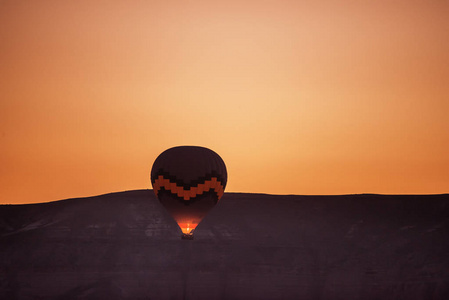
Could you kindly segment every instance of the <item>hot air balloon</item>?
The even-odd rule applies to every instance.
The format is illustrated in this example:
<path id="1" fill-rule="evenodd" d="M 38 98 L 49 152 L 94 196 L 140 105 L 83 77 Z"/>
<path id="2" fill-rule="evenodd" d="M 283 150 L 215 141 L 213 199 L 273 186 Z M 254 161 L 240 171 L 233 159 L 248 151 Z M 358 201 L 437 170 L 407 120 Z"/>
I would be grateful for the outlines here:
<path id="1" fill-rule="evenodd" d="M 207 148 L 195 146 L 177 146 L 164 151 L 156 158 L 151 171 L 151 181 L 155 194 L 165 208 L 177 223 L 181 229 L 183 239 L 193 239 L 193 232 L 197 226 L 205 216 L 217 203 L 223 195 L 227 180 L 227 170 L 224 162 L 218 154 Z"/>

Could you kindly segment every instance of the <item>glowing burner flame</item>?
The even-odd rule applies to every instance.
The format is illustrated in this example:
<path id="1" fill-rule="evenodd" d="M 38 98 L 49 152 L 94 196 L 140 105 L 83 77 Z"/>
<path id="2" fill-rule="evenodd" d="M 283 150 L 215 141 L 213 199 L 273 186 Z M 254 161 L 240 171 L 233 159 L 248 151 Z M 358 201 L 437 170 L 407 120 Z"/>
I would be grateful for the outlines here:
<path id="1" fill-rule="evenodd" d="M 197 224 L 189 223 L 178 223 L 178 224 L 182 231 L 182 233 L 187 234 L 193 234 L 194 229 L 196 228 Z"/>

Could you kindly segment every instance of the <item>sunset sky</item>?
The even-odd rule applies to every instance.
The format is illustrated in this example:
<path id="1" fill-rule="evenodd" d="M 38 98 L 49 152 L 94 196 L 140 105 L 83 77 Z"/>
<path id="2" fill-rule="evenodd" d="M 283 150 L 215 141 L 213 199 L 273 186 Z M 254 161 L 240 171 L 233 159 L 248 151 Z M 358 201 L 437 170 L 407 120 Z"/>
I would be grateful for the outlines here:
<path id="1" fill-rule="evenodd" d="M 0 0 L 0 203 L 20 203 L 43 202 L 125 190 L 151 188 L 149 173 L 156 157 L 165 149 L 180 145 L 198 145 L 213 149 L 222 157 L 228 168 L 229 179 L 226 191 L 283 194 L 339 194 L 362 193 L 413 194 L 448 193 L 449 187 L 449 2 L 440 0 L 414 1 L 332 1 L 234 0 L 174 1 Z"/>

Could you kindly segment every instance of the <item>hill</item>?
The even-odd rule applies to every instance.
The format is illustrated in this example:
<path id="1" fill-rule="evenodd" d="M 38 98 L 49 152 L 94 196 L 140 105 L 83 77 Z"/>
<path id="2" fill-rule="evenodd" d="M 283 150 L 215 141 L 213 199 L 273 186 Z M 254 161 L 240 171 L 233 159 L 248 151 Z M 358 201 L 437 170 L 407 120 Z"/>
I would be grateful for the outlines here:
<path id="1" fill-rule="evenodd" d="M 164 210 L 151 190 L 136 190 L 85 198 L 71 199 L 39 204 L 0 205 L 0 299 L 346 299 L 449 299 L 449 195 L 398 195 L 288 196 L 258 194 L 226 193 L 220 202 L 196 229 L 194 241 L 180 240 L 181 231 Z"/>

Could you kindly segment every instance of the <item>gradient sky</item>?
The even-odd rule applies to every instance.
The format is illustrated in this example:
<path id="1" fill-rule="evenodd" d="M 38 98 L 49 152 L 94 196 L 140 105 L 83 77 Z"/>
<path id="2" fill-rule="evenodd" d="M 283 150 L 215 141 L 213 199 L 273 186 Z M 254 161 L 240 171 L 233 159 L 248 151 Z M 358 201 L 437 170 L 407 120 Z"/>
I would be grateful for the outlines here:
<path id="1" fill-rule="evenodd" d="M 262 1 L 258 0 L 236 1 L 130 1 L 44 0 L 36 1 L 0 0 L 0 203 L 19 203 L 40 202 L 133 189 L 151 188 L 149 173 L 156 156 L 167 148 L 179 145 L 198 145 L 210 148 L 222 156 L 227 165 L 229 176 L 227 191 L 256 192 L 281 194 L 412 193 L 448 193 L 449 186 L 449 2 L 440 0 L 414 1 Z"/>

